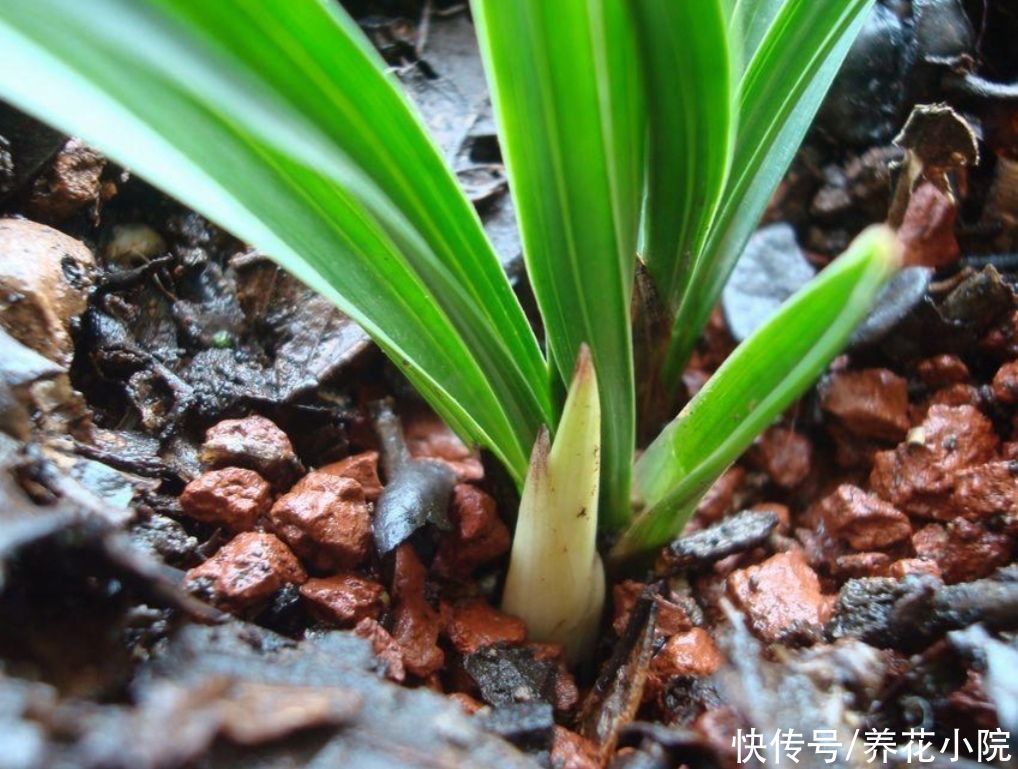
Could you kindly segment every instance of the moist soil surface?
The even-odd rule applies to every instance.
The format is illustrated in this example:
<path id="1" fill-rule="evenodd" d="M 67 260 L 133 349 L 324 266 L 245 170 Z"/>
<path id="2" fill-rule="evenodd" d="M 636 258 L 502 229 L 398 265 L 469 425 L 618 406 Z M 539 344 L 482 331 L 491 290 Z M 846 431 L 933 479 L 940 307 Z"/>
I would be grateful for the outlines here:
<path id="1" fill-rule="evenodd" d="M 868 223 L 888 220 L 899 228 L 908 264 L 819 383 L 713 485 L 685 532 L 638 571 L 615 575 L 594 662 L 572 670 L 554 645 L 532 642 L 522 621 L 497 610 L 517 499 L 498 463 L 464 445 L 433 415 L 355 324 L 265 258 L 81 143 L 0 106 L 0 768 L 437 766 L 678 767 L 903 765 L 913 763 L 1010 766 L 1018 725 L 1018 310 L 1018 55 L 1018 11 L 1002 0 L 878 3 L 744 257 L 686 372 L 680 401 L 648 403 L 642 431 L 651 436 L 774 307 L 827 263 Z M 526 308 L 533 309 L 470 18 L 460 3 L 347 3 L 407 89 L 476 206 Z"/>

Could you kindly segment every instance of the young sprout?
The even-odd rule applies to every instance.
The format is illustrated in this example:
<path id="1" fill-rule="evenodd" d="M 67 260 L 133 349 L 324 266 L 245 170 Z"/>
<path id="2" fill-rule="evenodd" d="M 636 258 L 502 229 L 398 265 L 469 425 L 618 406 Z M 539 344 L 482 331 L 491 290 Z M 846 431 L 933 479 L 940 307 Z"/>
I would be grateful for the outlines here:
<path id="1" fill-rule="evenodd" d="M 544 349 L 515 295 L 476 212 L 416 112 L 358 26 L 337 2 L 322 0 L 0 0 L 0 97 L 88 142 L 271 257 L 358 322 L 463 440 L 487 448 L 521 487 L 522 501 L 502 605 L 526 621 L 533 639 L 561 642 L 572 660 L 583 658 L 595 636 L 606 589 L 595 540 L 596 528 L 619 537 L 610 558 L 617 564 L 637 562 L 680 530 L 713 480 L 808 387 L 843 346 L 896 266 L 897 244 L 886 229 L 864 235 L 740 348 L 636 461 L 637 404 L 633 358 L 632 297 L 638 251 L 662 306 L 653 388 L 672 393 L 727 279 L 875 0 L 470 0 L 531 284 L 541 316 Z"/>
<path id="2" fill-rule="evenodd" d="M 522 496 L 502 604 L 503 610 L 524 620 L 533 640 L 560 643 L 569 661 L 578 661 L 589 655 L 604 604 L 605 582 L 603 567 L 596 546 L 596 538 L 600 472 L 601 407 L 596 374 L 589 348 L 582 346 L 555 439 L 550 443 L 547 429 L 542 429 L 534 446 Z"/>

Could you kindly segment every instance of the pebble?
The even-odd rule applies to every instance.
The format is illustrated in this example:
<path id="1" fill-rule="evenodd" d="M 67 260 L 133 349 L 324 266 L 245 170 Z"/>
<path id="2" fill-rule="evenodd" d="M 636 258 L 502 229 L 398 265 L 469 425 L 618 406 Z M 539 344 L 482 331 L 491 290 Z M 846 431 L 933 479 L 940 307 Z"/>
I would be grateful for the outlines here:
<path id="1" fill-rule="evenodd" d="M 377 620 L 370 618 L 364 618 L 358 623 L 354 630 L 356 635 L 369 641 L 374 655 L 382 663 L 385 676 L 390 680 L 401 684 L 405 679 L 405 670 L 401 648 L 393 638 Z"/>
<path id="2" fill-rule="evenodd" d="M 967 366 L 959 357 L 949 354 L 941 354 L 920 361 L 917 365 L 917 374 L 924 383 L 932 387 L 941 387 L 949 385 L 967 383 L 970 379 L 970 373 Z"/>
<path id="3" fill-rule="evenodd" d="M 672 635 L 654 657 L 651 663 L 650 674 L 664 683 L 675 677 L 704 677 L 712 675 L 719 669 L 723 662 L 723 658 L 712 638 L 704 629 L 697 627 L 682 633 Z"/>
<path id="4" fill-rule="evenodd" d="M 876 453 L 869 480 L 870 488 L 881 497 L 906 513 L 928 518 L 933 517 L 951 491 L 960 470 L 990 461 L 996 452 L 998 439 L 989 420 L 972 406 L 955 406 L 933 405 L 920 426 L 912 430 L 908 441 L 901 443 L 893 450 Z"/>
<path id="5" fill-rule="evenodd" d="M 613 619 L 612 626 L 617 635 L 622 635 L 628 623 L 632 609 L 647 586 L 645 583 L 632 580 L 626 580 L 614 585 L 612 589 L 613 603 Z M 655 635 L 668 636 L 688 630 L 694 626 L 684 607 L 657 593 L 654 598 L 657 608 Z"/>
<path id="6" fill-rule="evenodd" d="M 1018 361 L 1011 361 L 1000 367 L 993 378 L 992 389 L 994 396 L 998 402 L 1010 405 L 1018 402 Z"/>
<path id="7" fill-rule="evenodd" d="M 366 559 L 371 543 L 371 515 L 360 484 L 352 479 L 314 471 L 303 478 L 291 491 L 279 498 L 271 508 L 270 517 L 274 530 L 312 569 L 326 572 L 353 568 Z"/>
<path id="8" fill-rule="evenodd" d="M 812 640 L 820 637 L 825 603 L 816 573 L 812 570 L 800 549 L 774 555 L 761 564 L 733 572 L 727 579 L 727 591 L 735 603 L 746 614 L 751 628 L 755 634 L 767 643 L 795 640 Z"/>
<path id="9" fill-rule="evenodd" d="M 954 487 L 950 499 L 943 509 L 943 515 L 940 510 L 933 510 L 934 517 L 943 520 L 949 520 L 959 516 L 971 519 L 985 518 L 1000 515 L 1018 515 L 1018 462 L 1012 460 L 991 462 L 962 470 L 956 475 Z"/>
<path id="10" fill-rule="evenodd" d="M 749 460 L 766 473 L 777 486 L 786 489 L 794 489 L 808 478 L 811 470 L 812 444 L 809 438 L 802 434 L 786 427 L 776 426 L 766 430 L 750 449 Z"/>
<path id="11" fill-rule="evenodd" d="M 202 522 L 226 528 L 233 532 L 251 531 L 262 522 L 268 513 L 272 503 L 271 487 L 258 473 L 247 469 L 231 467 L 204 473 L 188 483 L 180 497 L 181 508 L 186 515 Z"/>
<path id="12" fill-rule="evenodd" d="M 907 516 L 885 501 L 851 484 L 842 484 L 834 492 L 823 499 L 819 506 L 819 513 L 827 532 L 832 536 L 844 540 L 856 551 L 866 551 L 883 548 L 908 539 L 913 532 Z"/>
<path id="13" fill-rule="evenodd" d="M 919 530 L 913 537 L 913 545 L 919 559 L 935 562 L 940 571 L 945 583 L 950 584 L 975 580 L 989 575 L 998 568 L 1010 562 L 1013 539 L 1006 534 L 988 530 L 979 523 L 960 518 L 946 525 L 930 524 Z"/>
<path id="14" fill-rule="evenodd" d="M 205 441 L 200 449 L 200 459 L 206 467 L 238 466 L 254 470 L 265 478 L 278 490 L 288 489 L 303 470 L 287 435 L 274 423 L 259 415 L 252 415 L 242 419 L 223 420 L 206 431 Z"/>
<path id="15" fill-rule="evenodd" d="M 321 621 L 343 627 L 353 627 L 366 618 L 377 619 L 383 610 L 387 599 L 385 589 L 381 584 L 352 573 L 344 573 L 324 578 L 312 578 L 300 586 L 300 594 L 309 611 Z"/>
<path id="16" fill-rule="evenodd" d="M 451 531 L 443 533 L 434 565 L 436 573 L 445 576 L 468 577 L 475 569 L 496 559 L 508 552 L 511 544 L 510 532 L 497 513 L 494 498 L 472 485 L 461 483 L 453 488 L 449 517 L 453 527 Z"/>
<path id="17" fill-rule="evenodd" d="M 705 494 L 697 507 L 694 521 L 699 527 L 719 521 L 734 510 L 734 506 L 736 492 L 745 480 L 746 472 L 742 467 L 734 466 L 727 469 L 712 485 Z"/>
<path id="18" fill-rule="evenodd" d="M 368 501 L 373 503 L 377 501 L 383 489 L 378 473 L 379 452 L 371 450 L 359 453 L 348 457 L 320 468 L 319 472 L 327 474 L 350 478 L 360 483 L 365 497 Z"/>
<path id="19" fill-rule="evenodd" d="M 420 412 L 403 418 L 405 439 L 412 458 L 437 460 L 451 468 L 460 482 L 475 482 L 484 479 L 484 470 L 478 452 L 467 447 L 437 415 L 429 412 Z"/>
<path id="20" fill-rule="evenodd" d="M 482 647 L 497 643 L 502 643 L 510 645 L 521 644 L 526 640 L 527 630 L 525 623 L 517 617 L 503 613 L 481 600 L 469 600 L 458 604 L 449 609 L 445 629 L 446 635 L 460 654 L 470 654 Z"/>
<path id="21" fill-rule="evenodd" d="M 480 701 L 468 694 L 461 692 L 455 692 L 448 695 L 448 698 L 458 705 L 465 715 L 472 716 L 483 710 L 487 707 L 484 703 Z"/>
<path id="22" fill-rule="evenodd" d="M 910 575 L 927 575 L 932 576 L 938 579 L 942 579 L 939 567 L 935 561 L 918 558 L 906 558 L 894 562 L 890 567 L 888 572 L 890 576 L 900 580 Z"/>
<path id="23" fill-rule="evenodd" d="M 557 769 L 600 769 L 601 763 L 597 746 L 591 741 L 574 732 L 555 724 L 551 752 L 551 766 Z"/>
<path id="24" fill-rule="evenodd" d="M 866 369 L 857 371 L 836 371 L 824 385 L 821 404 L 823 409 L 835 416 L 848 431 L 859 437 L 886 440 L 901 440 L 909 429 L 907 381 L 886 369 Z"/>
<path id="25" fill-rule="evenodd" d="M 405 542 L 396 549 L 393 585 L 394 612 L 391 635 L 400 648 L 404 664 L 407 670 L 417 676 L 424 678 L 442 669 L 445 662 L 445 655 L 437 643 L 442 626 L 440 614 L 431 607 L 425 596 L 425 582 L 426 572 L 411 544 Z"/>
<path id="26" fill-rule="evenodd" d="M 70 217 L 91 205 L 96 216 L 104 192 L 100 178 L 106 165 L 106 159 L 79 139 L 71 137 L 54 158 L 50 168 L 35 180 L 27 205 L 33 216 L 38 216 L 47 220 L 62 220 Z"/>
<path id="27" fill-rule="evenodd" d="M 971 384 L 963 383 L 957 383 L 949 385 L 938 390 L 928 399 L 925 410 L 919 412 L 919 416 L 924 418 L 930 407 L 935 405 L 956 406 L 961 406 L 965 405 L 978 407 L 982 400 L 978 389 Z"/>
<path id="28" fill-rule="evenodd" d="M 0 326 L 21 343 L 63 367 L 71 365 L 74 349 L 71 333 L 72 326 L 85 310 L 96 267 L 93 254 L 83 243 L 45 225 L 22 219 L 0 218 Z"/>
<path id="29" fill-rule="evenodd" d="M 205 597 L 212 603 L 225 609 L 238 612 L 257 607 L 269 601 L 276 592 L 288 584 L 302 584 L 308 577 L 291 550 L 273 534 L 259 532 L 246 532 L 238 535 L 217 551 L 214 556 L 186 573 L 184 580 L 185 589 Z"/>
<path id="30" fill-rule="evenodd" d="M 888 554 L 881 552 L 859 552 L 842 554 L 835 557 L 832 568 L 832 575 L 840 580 L 876 576 L 883 576 L 888 572 L 893 560 Z"/>

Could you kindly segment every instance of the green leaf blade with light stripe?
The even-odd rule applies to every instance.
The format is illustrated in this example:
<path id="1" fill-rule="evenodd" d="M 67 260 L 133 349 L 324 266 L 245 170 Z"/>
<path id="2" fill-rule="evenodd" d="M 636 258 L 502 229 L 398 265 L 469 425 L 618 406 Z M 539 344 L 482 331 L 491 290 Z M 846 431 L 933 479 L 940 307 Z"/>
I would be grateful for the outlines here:
<path id="1" fill-rule="evenodd" d="M 531 332 L 473 212 L 417 120 L 352 23 L 329 4 L 314 1 L 245 3 L 235 0 L 200 5 L 178 0 L 96 0 L 87 6 L 68 0 L 0 1 L 0 93 L 37 116 L 82 137 L 277 260 L 356 319 L 466 437 L 490 447 L 521 481 L 536 429 L 555 416 L 545 364 Z M 358 93 L 351 99 L 345 78 L 358 78 Z M 376 109 L 389 110 L 386 122 L 376 121 Z M 411 175 L 414 166 L 428 171 L 421 180 Z"/>
<path id="2" fill-rule="evenodd" d="M 616 529 L 630 517 L 628 493 L 635 438 L 634 397 L 630 307 L 643 172 L 645 126 L 637 43 L 628 0 L 474 0 L 472 6 L 519 220 L 528 272 L 542 313 L 550 356 L 561 380 L 569 381 L 580 346 L 588 343 L 599 375 L 603 420 L 602 449 L 602 526 Z"/>
<path id="3" fill-rule="evenodd" d="M 738 347 L 676 418 L 654 440 L 635 465 L 635 491 L 645 507 L 613 552 L 617 562 L 665 543 L 680 532 L 706 490 L 764 429 L 809 388 L 827 365 L 839 353 L 860 321 L 864 318 L 881 288 L 900 265 L 900 245 L 888 227 L 872 227 L 857 238 L 848 250 L 782 306 L 776 314 Z"/>

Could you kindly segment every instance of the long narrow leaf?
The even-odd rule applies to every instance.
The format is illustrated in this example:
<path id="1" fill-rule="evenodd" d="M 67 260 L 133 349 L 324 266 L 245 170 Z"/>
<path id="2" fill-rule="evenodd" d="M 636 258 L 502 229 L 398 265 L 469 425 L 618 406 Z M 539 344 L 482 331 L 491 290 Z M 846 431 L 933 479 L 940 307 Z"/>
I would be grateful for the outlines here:
<path id="1" fill-rule="evenodd" d="M 686 293 L 676 314 L 673 336 L 664 375 L 666 381 L 675 383 L 726 281 L 776 187 L 791 162 L 830 85 L 873 4 L 873 0 L 786 0 L 757 47 L 740 82 L 738 100 L 738 129 L 731 173 L 724 193 L 725 203 L 719 210 Z"/>
<path id="2" fill-rule="evenodd" d="M 865 317 L 876 294 L 900 264 L 900 246 L 891 230 L 879 225 L 861 234 L 847 251 L 790 300 L 772 318 L 734 351 L 694 398 L 647 449 L 635 467 L 636 492 L 646 507 L 614 549 L 613 557 L 620 561 L 635 553 L 662 544 L 680 532 L 709 486 L 773 420 L 809 387 L 845 343 L 857 324 Z"/>
<path id="3" fill-rule="evenodd" d="M 642 181 L 644 122 L 635 34 L 628 0 L 473 0 L 472 5 L 520 225 L 528 270 L 545 324 L 550 355 L 562 379 L 568 381 L 581 345 L 589 344 L 599 376 L 604 421 L 602 449 L 602 522 L 610 528 L 622 524 L 629 516 L 628 492 L 635 432 L 632 351 L 629 316 Z"/>
<path id="4" fill-rule="evenodd" d="M 520 481 L 525 473 L 527 454 L 540 424 L 554 417 L 544 363 L 532 335 L 470 207 L 415 116 L 353 23 L 332 4 L 313 0 L 218 0 L 210 4 L 181 0 L 45 0 L 0 0 L 0 94 L 31 113 L 83 138 L 271 256 L 356 319 L 465 437 L 491 447 Z"/>
<path id="5" fill-rule="evenodd" d="M 644 213 L 643 256 L 660 295 L 674 309 L 685 292 L 695 262 L 721 199 L 729 169 L 734 133 L 732 65 L 729 53 L 729 38 L 722 0 L 704 0 L 694 3 L 669 0 L 643 0 L 634 4 L 646 74 L 648 126 L 647 188 Z"/>

